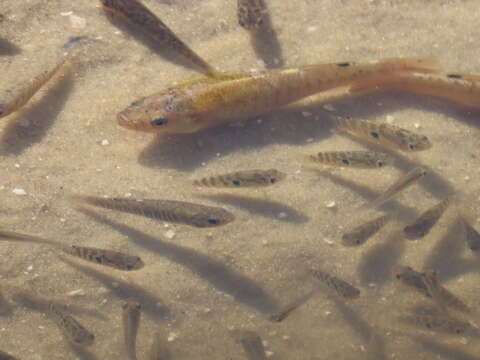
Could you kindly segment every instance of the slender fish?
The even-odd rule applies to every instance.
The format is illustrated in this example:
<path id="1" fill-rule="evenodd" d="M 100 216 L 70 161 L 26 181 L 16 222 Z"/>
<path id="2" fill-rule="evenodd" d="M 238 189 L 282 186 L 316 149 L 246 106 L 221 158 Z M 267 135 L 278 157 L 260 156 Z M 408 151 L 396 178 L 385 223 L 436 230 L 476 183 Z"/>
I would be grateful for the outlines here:
<path id="1" fill-rule="evenodd" d="M 128 300 L 122 304 L 122 318 L 124 335 L 124 339 L 128 360 L 137 360 L 136 351 L 136 342 L 137 334 L 140 322 L 141 312 L 141 307 L 140 303 L 134 300 Z"/>
<path id="2" fill-rule="evenodd" d="M 282 321 L 289 316 L 291 312 L 292 312 L 304 304 L 310 299 L 314 296 L 313 295 L 317 292 L 317 289 L 315 289 L 296 299 L 292 302 L 290 303 L 277 313 L 273 314 L 269 317 L 270 320 L 276 322 L 280 322 Z"/>
<path id="3" fill-rule="evenodd" d="M 424 212 L 411 224 L 404 227 L 404 232 L 408 240 L 414 240 L 422 238 L 428 234 L 432 228 L 438 221 L 445 211 L 451 202 L 451 198 L 447 198 L 442 201 Z"/>
<path id="4" fill-rule="evenodd" d="M 60 71 L 67 62 L 67 57 L 63 57 L 53 68 L 44 71 L 31 80 L 24 83 L 19 84 L 13 88 L 7 90 L 0 94 L 0 118 L 5 117 L 17 111 L 25 105 L 52 77 Z"/>
<path id="5" fill-rule="evenodd" d="M 201 228 L 213 227 L 227 224 L 231 222 L 235 219 L 233 214 L 221 208 L 180 201 L 166 200 L 150 200 L 148 199 L 140 200 L 124 198 L 103 198 L 91 196 L 78 196 L 74 198 L 88 204 L 99 207 L 143 216 L 158 220 L 175 223 L 179 223 Z"/>
<path id="6" fill-rule="evenodd" d="M 85 247 L 73 245 L 67 246 L 56 242 L 49 239 L 45 239 L 40 237 L 8 231 L 0 229 L 0 240 L 11 241 L 22 241 L 49 245 L 70 255 L 98 264 L 115 268 L 119 270 L 124 270 L 128 271 L 141 269 L 145 265 L 140 257 L 126 254 L 111 250 L 102 249 L 91 247 Z"/>
<path id="7" fill-rule="evenodd" d="M 94 342 L 95 336 L 91 333 L 73 317 L 62 310 L 56 305 L 52 303 L 49 307 L 49 313 L 51 317 L 57 325 L 61 330 L 67 339 L 73 344 L 79 346 L 91 346 Z"/>
<path id="8" fill-rule="evenodd" d="M 121 126 L 134 130 L 164 134 L 193 133 L 204 129 L 270 112 L 319 92 L 373 78 L 387 78 L 397 72 L 413 71 L 428 72 L 436 70 L 436 65 L 431 60 L 406 58 L 395 58 L 366 63 L 342 63 L 311 65 L 298 68 L 271 70 L 249 74 L 249 73 L 238 74 L 218 73 L 213 80 L 202 78 L 190 81 L 176 86 L 172 86 L 161 92 L 139 99 L 118 114 L 118 122 Z"/>
<path id="9" fill-rule="evenodd" d="M 458 310 L 467 313 L 471 312 L 470 308 L 460 299 L 440 284 L 438 281 L 437 275 L 435 271 L 428 271 L 421 274 L 421 278 L 430 296 L 440 307 L 444 309 L 450 307 Z"/>
<path id="10" fill-rule="evenodd" d="M 204 60 L 198 55 L 187 45 L 175 35 L 175 33 L 144 5 L 139 0 L 101 0 L 105 10 L 121 15 L 131 23 L 136 26 L 160 46 L 170 50 L 187 61 L 198 70 L 208 75 L 214 74 L 215 70 Z"/>
<path id="11" fill-rule="evenodd" d="M 258 334 L 252 331 L 246 330 L 242 330 L 237 332 L 238 333 L 239 341 L 243 347 L 245 353 L 248 359 L 249 360 L 266 360 L 267 358 L 262 340 Z"/>
<path id="12" fill-rule="evenodd" d="M 464 232 L 465 240 L 468 246 L 472 251 L 476 251 L 480 250 L 480 235 L 478 232 L 465 217 L 460 217 L 460 220 L 462 224 Z"/>
<path id="13" fill-rule="evenodd" d="M 400 281 L 404 284 L 420 292 L 427 297 L 432 297 L 422 278 L 422 273 L 419 272 L 408 266 L 401 266 L 396 269 L 395 274 L 396 279 Z"/>
<path id="14" fill-rule="evenodd" d="M 391 220 L 391 216 L 387 214 L 378 217 L 370 221 L 360 225 L 356 227 L 350 231 L 342 235 L 342 244 L 349 247 L 363 245 L 368 239 L 374 235 L 381 229 Z"/>
<path id="15" fill-rule="evenodd" d="M 424 168 L 420 167 L 416 167 L 408 172 L 402 176 L 393 184 L 378 197 L 370 203 L 365 205 L 364 207 L 373 208 L 377 207 L 392 199 L 392 198 L 396 196 L 402 191 L 414 184 L 424 177 L 427 173 Z"/>
<path id="16" fill-rule="evenodd" d="M 313 276 L 317 279 L 324 283 L 327 287 L 333 290 L 340 296 L 347 299 L 357 299 L 360 295 L 360 290 L 345 281 L 340 279 L 325 272 L 319 270 L 315 270 L 311 269 L 310 271 Z"/>
<path id="17" fill-rule="evenodd" d="M 424 135 L 415 133 L 397 126 L 391 124 L 365 120 L 356 120 L 349 118 L 336 118 L 332 120 L 339 130 L 345 131 L 353 135 L 375 144 L 384 145 L 394 149 L 408 152 L 419 151 L 430 149 L 432 145 L 428 138 Z"/>
<path id="18" fill-rule="evenodd" d="M 258 29 L 264 20 L 264 15 L 266 8 L 264 0 L 237 0 L 237 14 L 239 25 L 248 30 L 253 30 Z"/>
<path id="19" fill-rule="evenodd" d="M 320 152 L 314 155 L 310 155 L 302 158 L 308 159 L 311 162 L 326 165 L 338 167 L 365 168 L 363 169 L 376 168 L 380 168 L 385 166 L 391 164 L 392 160 L 387 154 L 373 151 L 330 151 L 326 152 Z"/>
<path id="20" fill-rule="evenodd" d="M 264 187 L 278 183 L 286 178 L 286 174 L 275 169 L 262 170 L 260 169 L 240 171 L 211 177 L 206 177 L 199 180 L 196 180 L 192 183 L 196 186 L 213 187 L 241 188 L 242 187 Z"/>

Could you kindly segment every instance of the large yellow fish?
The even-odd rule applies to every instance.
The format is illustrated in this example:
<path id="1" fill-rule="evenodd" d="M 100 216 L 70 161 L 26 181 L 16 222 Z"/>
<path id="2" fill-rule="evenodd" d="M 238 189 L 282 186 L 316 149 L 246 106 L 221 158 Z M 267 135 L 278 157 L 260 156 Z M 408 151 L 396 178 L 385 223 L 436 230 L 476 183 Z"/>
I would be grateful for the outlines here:
<path id="1" fill-rule="evenodd" d="M 134 130 L 164 134 L 193 133 L 204 129 L 270 112 L 319 92 L 363 81 L 375 81 L 380 83 L 398 73 L 409 72 L 434 72 L 438 68 L 432 60 L 413 58 L 394 58 L 365 63 L 353 63 L 349 62 L 322 64 L 279 70 L 272 70 L 250 74 L 246 73 L 218 73 L 213 77 L 200 78 L 173 85 L 161 92 L 139 99 L 118 114 L 118 121 L 121 126 Z"/>

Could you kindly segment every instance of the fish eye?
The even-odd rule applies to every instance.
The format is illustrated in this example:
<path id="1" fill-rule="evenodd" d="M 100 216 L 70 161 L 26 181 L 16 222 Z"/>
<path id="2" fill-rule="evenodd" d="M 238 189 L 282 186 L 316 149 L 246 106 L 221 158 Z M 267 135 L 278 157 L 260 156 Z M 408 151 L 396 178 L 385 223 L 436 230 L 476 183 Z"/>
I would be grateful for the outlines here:
<path id="1" fill-rule="evenodd" d="M 376 132 L 371 132 L 371 134 L 370 132 L 371 136 L 377 139 L 379 138 L 379 134 Z"/>
<path id="2" fill-rule="evenodd" d="M 361 241 L 358 239 L 354 242 L 358 245 L 360 245 Z"/>
<path id="3" fill-rule="evenodd" d="M 343 164 L 347 165 L 351 164 L 350 163 L 348 159 L 343 159 L 342 162 Z"/>
<path id="4" fill-rule="evenodd" d="M 152 120 L 150 124 L 153 126 L 158 127 L 166 125 L 168 122 L 167 118 L 159 117 Z"/>
<path id="5" fill-rule="evenodd" d="M 214 225 L 218 225 L 219 223 L 220 222 L 216 219 L 208 219 L 208 223 Z"/>
<path id="6" fill-rule="evenodd" d="M 240 181 L 238 180 L 233 180 L 232 182 L 235 186 L 239 186 L 240 185 Z"/>
<path id="7" fill-rule="evenodd" d="M 409 144 L 409 149 L 411 150 L 415 150 L 415 146 L 413 144 Z"/>
<path id="8" fill-rule="evenodd" d="M 384 165 L 385 164 L 381 161 L 378 161 L 377 164 L 378 167 L 383 167 Z"/>

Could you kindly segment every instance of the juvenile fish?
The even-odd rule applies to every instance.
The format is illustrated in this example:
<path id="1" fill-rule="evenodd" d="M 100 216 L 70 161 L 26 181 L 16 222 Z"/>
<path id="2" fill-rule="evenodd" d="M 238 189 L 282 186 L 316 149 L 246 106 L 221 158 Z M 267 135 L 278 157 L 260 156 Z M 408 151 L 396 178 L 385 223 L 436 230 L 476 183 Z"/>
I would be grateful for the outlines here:
<path id="1" fill-rule="evenodd" d="M 145 265 L 141 258 L 137 256 L 129 255 L 116 251 L 96 248 L 92 247 L 86 247 L 73 245 L 67 246 L 63 245 L 51 240 L 35 236 L 8 231 L 0 229 L 0 240 L 13 241 L 21 241 L 45 244 L 52 246 L 70 255 L 98 264 L 115 268 L 119 270 L 124 270 L 128 271 L 141 269 Z"/>
<path id="2" fill-rule="evenodd" d="M 139 200 L 123 198 L 103 198 L 91 196 L 76 197 L 76 199 L 82 202 L 99 207 L 143 216 L 167 222 L 179 223 L 201 228 L 220 226 L 230 223 L 235 219 L 233 214 L 221 208 L 180 201 L 166 200 Z"/>
<path id="3" fill-rule="evenodd" d="M 402 191 L 414 184 L 424 177 L 427 173 L 425 169 L 421 167 L 416 167 L 408 172 L 404 175 L 399 178 L 395 183 L 385 190 L 382 194 L 369 204 L 365 205 L 364 207 L 374 208 L 379 206 L 390 200 L 397 195 Z"/>
<path id="4" fill-rule="evenodd" d="M 13 88 L 6 90 L 0 94 L 0 118 L 5 117 L 17 111 L 21 108 L 62 68 L 67 63 L 67 58 L 64 57 L 52 68 L 41 73 L 31 80 L 24 83 L 19 84 Z"/>
<path id="5" fill-rule="evenodd" d="M 430 149 L 432 145 L 428 138 L 424 135 L 415 133 L 397 126 L 391 124 L 365 120 L 357 120 L 349 118 L 336 118 L 332 121 L 339 129 L 347 132 L 353 135 L 375 144 L 384 145 L 388 146 L 394 149 L 408 152 L 419 151 Z"/>
<path id="6" fill-rule="evenodd" d="M 320 152 L 314 155 L 310 155 L 306 158 L 311 162 L 332 166 L 339 167 L 364 168 L 366 169 L 371 168 L 380 168 L 390 164 L 392 160 L 387 154 L 373 151 L 331 151 L 327 152 Z"/>
<path id="7" fill-rule="evenodd" d="M 175 33 L 144 5 L 139 0 L 101 0 L 105 9 L 114 13 L 122 15 L 127 21 L 136 26 L 160 46 L 170 50 L 187 61 L 198 70 L 208 75 L 212 75 L 215 71 L 209 64 L 198 55 L 187 45 L 177 37 Z"/>
<path id="8" fill-rule="evenodd" d="M 18 359 L 13 356 L 7 353 L 0 350 L 0 360 L 16 360 Z"/>
<path id="9" fill-rule="evenodd" d="M 196 180 L 192 183 L 196 186 L 215 187 L 239 188 L 242 187 L 263 187 L 275 184 L 285 179 L 286 178 L 286 174 L 275 169 L 263 170 L 259 169 L 240 171 L 212 177 L 206 177 L 199 180 Z"/>
<path id="10" fill-rule="evenodd" d="M 237 14 L 239 25 L 248 30 L 257 29 L 261 26 L 264 20 L 264 15 L 266 8 L 264 0 L 237 0 Z"/>
<path id="11" fill-rule="evenodd" d="M 139 326 L 141 314 L 141 304 L 134 300 L 128 300 L 122 304 L 122 320 L 123 324 L 124 338 L 128 360 L 137 360 L 136 351 L 136 342 L 137 334 Z"/>
<path id="12" fill-rule="evenodd" d="M 375 91 L 402 91 L 415 94 L 429 95 L 443 99 L 459 105 L 477 109 L 480 108 L 480 75 L 476 74 L 442 73 L 433 74 L 417 73 L 399 73 L 385 81 L 380 83 L 373 83 L 369 84 L 367 82 L 353 86 L 350 91 L 363 93 L 368 92 L 368 89 Z"/>
<path id="13" fill-rule="evenodd" d="M 408 266 L 401 266 L 396 269 L 395 275 L 396 279 L 400 281 L 404 284 L 420 292 L 427 297 L 432 297 L 426 286 L 422 278 L 422 273 L 419 272 Z"/>
<path id="14" fill-rule="evenodd" d="M 171 86 L 161 92 L 139 99 L 118 114 L 118 122 L 120 126 L 133 130 L 166 134 L 193 133 L 205 129 L 271 112 L 319 92 L 351 84 L 353 82 L 361 82 L 372 77 L 379 78 L 387 78 L 397 72 L 414 71 L 427 72 L 436 71 L 436 64 L 424 59 L 398 58 L 365 63 L 344 63 L 322 64 L 286 69 L 276 69 L 253 73 L 216 73 L 214 78 L 200 78 L 175 86 Z"/>
<path id="15" fill-rule="evenodd" d="M 350 231 L 342 235 L 342 244 L 349 247 L 362 245 L 371 237 L 377 233 L 381 229 L 391 220 L 391 216 L 387 214 L 378 217 L 370 221 L 360 225 L 356 227 Z"/>
<path id="16" fill-rule="evenodd" d="M 470 312 L 469 307 L 460 299 L 440 284 L 435 271 L 428 271 L 421 274 L 421 279 L 427 289 L 428 293 L 433 300 L 443 308 L 451 307 L 464 312 Z"/>
<path id="17" fill-rule="evenodd" d="M 276 322 L 280 322 L 282 321 L 289 316 L 291 312 L 292 312 L 307 302 L 317 291 L 316 289 L 315 289 L 295 300 L 283 308 L 283 309 L 269 317 L 270 320 Z"/>
<path id="18" fill-rule="evenodd" d="M 335 291 L 338 295 L 347 299 L 357 299 L 360 295 L 360 290 L 345 281 L 340 279 L 325 272 L 318 270 L 313 270 L 313 269 L 309 272 L 317 279 L 323 282 L 326 286 Z"/>
<path id="19" fill-rule="evenodd" d="M 409 240 L 414 240 L 422 238 L 427 235 L 432 228 L 438 221 L 445 211 L 449 205 L 452 199 L 447 198 L 424 212 L 411 224 L 404 227 L 404 232 L 406 236 Z"/>
<path id="20" fill-rule="evenodd" d="M 473 227 L 467 219 L 461 216 L 460 220 L 463 226 L 465 239 L 468 246 L 472 251 L 476 251 L 480 250 L 480 235 L 477 230 Z"/>
<path id="21" fill-rule="evenodd" d="M 91 346 L 94 342 L 95 336 L 91 333 L 84 327 L 74 318 L 70 315 L 62 311 L 59 307 L 54 304 L 50 304 L 49 309 L 49 313 L 51 317 L 57 325 L 62 331 L 67 339 L 73 344 L 79 346 Z"/>
<path id="22" fill-rule="evenodd" d="M 435 311 L 431 310 L 431 311 L 420 313 L 415 313 L 401 317 L 400 320 L 435 331 L 442 331 L 447 333 L 460 335 L 474 332 L 475 328 L 470 323 L 451 316 L 444 312 Z"/>
<path id="23" fill-rule="evenodd" d="M 267 359 L 264 346 L 262 341 L 259 335 L 252 331 L 246 330 L 242 330 L 237 332 L 238 333 L 239 341 L 243 348 L 248 360 L 265 360 Z"/>

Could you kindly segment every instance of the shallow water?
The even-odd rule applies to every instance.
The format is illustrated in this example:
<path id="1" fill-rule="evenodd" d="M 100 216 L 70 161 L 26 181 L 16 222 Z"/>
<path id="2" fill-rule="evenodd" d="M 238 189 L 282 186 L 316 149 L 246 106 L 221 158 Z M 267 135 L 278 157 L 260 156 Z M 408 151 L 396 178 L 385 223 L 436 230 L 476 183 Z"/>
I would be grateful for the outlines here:
<path id="1" fill-rule="evenodd" d="M 245 359 L 243 351 L 230 332 L 238 328 L 259 332 L 272 359 L 357 359 L 365 356 L 373 328 L 385 343 L 387 359 L 467 359 L 480 350 L 475 339 L 419 333 L 396 322 L 396 313 L 420 302 L 423 297 L 400 286 L 392 277 L 392 269 L 399 264 L 436 269 L 442 282 L 475 309 L 479 309 L 480 289 L 477 285 L 480 263 L 460 241 L 453 221 L 455 210 L 448 211 L 426 238 L 415 242 L 406 241 L 398 234 L 399 222 L 390 225 L 359 249 L 341 246 L 341 234 L 352 222 L 375 215 L 355 210 L 415 164 L 426 166 L 430 175 L 385 208 L 399 209 L 399 221 L 406 222 L 454 190 L 462 194 L 461 208 L 466 208 L 478 229 L 479 165 L 478 114 L 429 97 L 400 94 L 379 94 L 333 103 L 333 114 L 386 121 L 426 134 L 435 145 L 429 151 L 397 156 L 395 166 L 378 170 L 336 170 L 327 173 L 303 168 L 294 155 L 319 151 L 363 149 L 362 144 L 332 132 L 325 120 L 332 108 L 316 108 L 307 113 L 282 113 L 256 118 L 240 126 L 228 126 L 193 135 L 160 138 L 119 128 L 115 115 L 136 98 L 162 90 L 168 83 L 191 76 L 195 72 L 159 57 L 138 34 L 124 31 L 106 18 L 97 1 L 37 0 L 2 0 L 0 37 L 9 41 L 0 43 L 1 88 L 33 75 L 56 58 L 69 37 L 86 36 L 95 40 L 85 50 L 83 62 L 74 67 L 73 75 L 51 83 L 20 112 L 0 120 L 1 191 L 0 227 L 75 244 L 109 248 L 141 256 L 147 267 L 137 272 L 124 273 L 73 260 L 67 264 L 49 246 L 0 243 L 0 291 L 8 300 L 15 286 L 99 311 L 75 316 L 96 335 L 96 343 L 86 354 L 73 351 L 49 317 L 16 304 L 0 307 L 0 349 L 24 359 L 101 359 L 124 354 L 121 315 L 121 299 L 137 297 L 144 307 L 138 342 L 139 358 L 145 358 L 158 330 L 167 343 L 173 359 Z M 286 67 L 321 62 L 359 61 L 402 56 L 434 57 L 449 71 L 479 73 L 477 40 L 480 8 L 475 0 L 413 1 L 269 0 L 270 14 L 280 49 L 273 48 Z M 204 58 L 221 71 L 264 69 L 257 55 L 269 56 L 270 52 L 254 52 L 248 33 L 237 24 L 235 0 L 147 0 L 143 1 Z M 236 214 L 236 221 L 224 227 L 205 229 L 166 224 L 149 219 L 103 210 L 77 211 L 68 200 L 70 194 L 85 194 L 181 200 L 221 206 Z M 315 284 L 306 274 L 308 267 L 319 267 L 357 285 L 363 293 L 359 299 L 345 303 L 321 292 L 279 324 L 266 319 L 271 312 L 310 291 Z M 264 190 L 198 190 L 189 185 L 189 180 L 207 175 L 254 168 L 275 168 L 289 175 L 285 181 Z M 84 295 L 66 298 L 67 293 L 80 289 Z M 27 195 L 15 195 L 13 189 L 24 189 Z"/>

